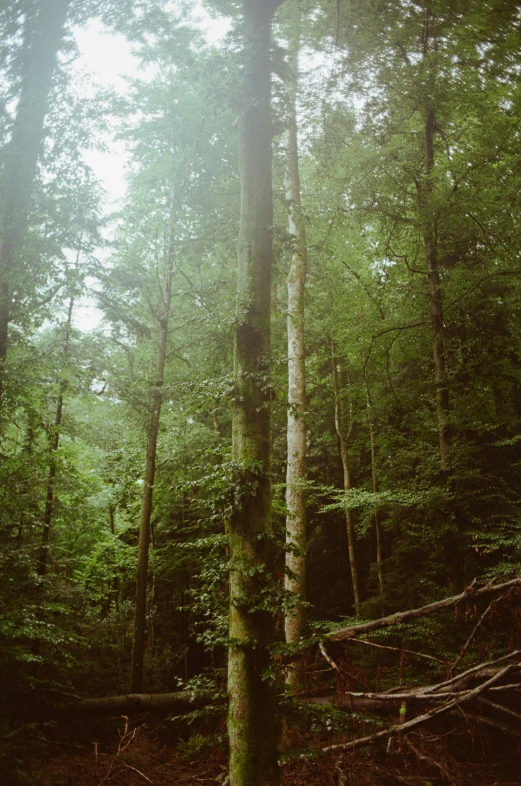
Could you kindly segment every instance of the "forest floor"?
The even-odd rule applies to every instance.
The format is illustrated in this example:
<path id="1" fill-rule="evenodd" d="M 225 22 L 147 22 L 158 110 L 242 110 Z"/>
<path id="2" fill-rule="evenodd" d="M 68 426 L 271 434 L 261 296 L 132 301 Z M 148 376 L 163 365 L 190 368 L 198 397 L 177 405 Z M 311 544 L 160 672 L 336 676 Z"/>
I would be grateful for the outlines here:
<path id="1" fill-rule="evenodd" d="M 121 718 L 117 730 L 112 722 L 105 722 L 103 727 L 88 725 L 66 729 L 60 726 L 26 727 L 0 742 L 0 783 L 5 786 L 142 786 L 146 783 L 162 786 L 189 784 L 196 786 L 224 786 L 227 782 L 227 765 L 224 745 L 216 744 L 216 737 L 196 733 L 187 739 L 174 739 L 163 723 L 149 724 L 142 719 L 130 723 Z M 282 766 L 282 786 L 441 786 L 448 783 L 457 786 L 513 786 L 521 783 L 521 775 L 519 743 L 486 736 L 477 728 L 465 737 L 452 727 L 443 734 L 438 728 L 435 734 L 421 730 L 394 741 L 392 746 L 384 744 L 365 749 L 324 755 L 307 761 L 293 761 Z M 327 740 L 319 735 L 305 741 L 313 748 L 320 749 Z"/>

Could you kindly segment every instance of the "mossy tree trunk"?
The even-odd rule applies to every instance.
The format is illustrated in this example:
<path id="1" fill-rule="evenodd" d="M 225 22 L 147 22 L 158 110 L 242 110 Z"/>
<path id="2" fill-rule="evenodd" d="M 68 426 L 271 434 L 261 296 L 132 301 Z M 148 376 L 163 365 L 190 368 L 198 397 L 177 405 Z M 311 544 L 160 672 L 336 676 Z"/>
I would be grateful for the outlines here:
<path id="1" fill-rule="evenodd" d="M 228 667 L 228 730 L 230 750 L 230 786 L 275 786 L 279 783 L 274 689 L 268 676 L 274 622 L 269 596 L 273 550 L 271 530 L 271 499 L 270 378 L 269 373 L 272 248 L 272 183 L 270 54 L 272 5 L 268 0 L 243 0 L 243 110 L 238 120 L 240 152 L 241 206 L 238 251 L 238 288 L 234 359 L 233 457 L 236 464 L 235 506 L 227 525 L 230 557 L 230 599 Z"/>

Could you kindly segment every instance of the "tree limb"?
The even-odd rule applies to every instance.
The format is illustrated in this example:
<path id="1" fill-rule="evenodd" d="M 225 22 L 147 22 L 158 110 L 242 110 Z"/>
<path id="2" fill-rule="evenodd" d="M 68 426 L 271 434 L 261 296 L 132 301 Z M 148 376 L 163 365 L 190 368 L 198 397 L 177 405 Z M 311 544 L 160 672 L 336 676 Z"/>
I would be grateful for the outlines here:
<path id="1" fill-rule="evenodd" d="M 454 596 L 432 603 L 420 608 L 396 613 L 379 619 L 357 624 L 328 633 L 323 637 L 335 641 L 339 641 L 351 638 L 358 635 L 401 624 L 410 620 L 429 615 L 439 610 L 451 607 L 469 599 L 473 600 L 489 594 L 498 594 L 521 586 L 521 578 L 517 578 L 494 586 L 487 585 L 479 589 L 472 588 Z"/>

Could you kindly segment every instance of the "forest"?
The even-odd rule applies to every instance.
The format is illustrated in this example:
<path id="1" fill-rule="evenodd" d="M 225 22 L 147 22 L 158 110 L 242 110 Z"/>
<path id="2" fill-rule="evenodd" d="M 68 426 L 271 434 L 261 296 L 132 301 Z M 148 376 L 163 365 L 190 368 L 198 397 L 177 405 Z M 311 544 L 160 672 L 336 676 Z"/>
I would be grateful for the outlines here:
<path id="1" fill-rule="evenodd" d="M 235 786 L 514 786 L 521 779 L 521 2 L 506 0 L 0 0 L 0 783 L 6 786 L 131 786 L 181 784 Z M 80 54 L 80 34 L 93 25 L 127 44 L 137 66 L 118 87 L 93 78 Z M 119 157 L 124 151 L 124 197 L 112 201 L 94 157 Z"/>

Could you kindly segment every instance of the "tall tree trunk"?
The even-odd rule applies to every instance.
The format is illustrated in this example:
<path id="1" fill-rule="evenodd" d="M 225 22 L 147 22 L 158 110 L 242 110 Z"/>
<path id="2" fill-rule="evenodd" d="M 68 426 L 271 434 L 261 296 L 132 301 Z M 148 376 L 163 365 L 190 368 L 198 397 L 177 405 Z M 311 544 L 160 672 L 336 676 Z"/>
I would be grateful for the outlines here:
<path id="1" fill-rule="evenodd" d="M 425 152 L 425 175 L 424 196 L 426 204 L 426 215 L 424 227 L 424 243 L 433 338 L 433 357 L 436 392 L 439 450 L 442 472 L 445 480 L 447 479 L 449 464 L 449 438 L 448 429 L 449 393 L 446 376 L 442 296 L 438 258 L 436 221 L 428 203 L 432 192 L 432 173 L 434 165 L 434 148 L 435 116 L 433 108 L 428 108 L 426 112 L 424 132 Z"/>
<path id="2" fill-rule="evenodd" d="M 156 363 L 156 373 L 148 431 L 145 470 L 145 478 L 140 523 L 136 585 L 135 608 L 131 670 L 131 691 L 139 693 L 142 689 L 146 626 L 146 604 L 151 518 L 153 506 L 153 493 L 155 476 L 157 447 L 162 402 L 164 374 L 172 291 L 172 275 L 174 259 L 173 240 L 173 219 L 167 255 L 167 269 L 165 275 L 162 310 L 160 321 L 160 327 L 158 351 Z"/>
<path id="3" fill-rule="evenodd" d="M 420 189 L 420 210 L 423 221 L 423 233 L 433 340 L 433 360 L 435 384 L 439 450 L 441 470 L 441 481 L 448 491 L 453 491 L 452 469 L 450 465 L 450 431 L 449 427 L 450 393 L 447 375 L 445 351 L 442 286 L 438 256 L 438 231 L 436 209 L 433 203 L 435 155 L 434 142 L 437 127 L 435 109 L 435 92 L 436 70 L 435 63 L 426 62 L 428 57 L 432 58 L 438 48 L 435 28 L 436 17 L 427 4 L 425 10 L 424 33 L 424 60 L 429 71 L 428 77 L 429 85 L 427 99 L 424 104 L 424 139 L 425 173 L 424 181 Z M 447 529 L 443 537 L 446 563 L 450 566 L 450 576 L 449 581 L 452 591 L 458 591 L 463 585 L 463 565 L 461 549 L 460 533 L 463 527 L 463 517 L 457 501 L 452 500 L 447 507 L 455 523 L 455 531 Z"/>
<path id="4" fill-rule="evenodd" d="M 48 562 L 49 543 L 54 509 L 54 496 L 57 465 L 57 454 L 59 443 L 62 418 L 64 394 L 67 386 L 67 380 L 61 380 L 57 402 L 54 426 L 50 438 L 50 462 L 46 493 L 46 500 L 41 543 L 37 569 L 37 574 L 41 579 L 46 575 Z M 72 324 L 72 319 L 75 297 L 71 296 L 69 303 L 62 354 L 64 366 L 66 364 L 70 346 L 70 339 Z"/>
<path id="5" fill-rule="evenodd" d="M 305 318 L 304 303 L 307 257 L 305 226 L 301 207 L 296 104 L 298 81 L 300 34 L 300 0 L 291 0 L 289 6 L 292 12 L 290 21 L 289 74 L 286 81 L 288 105 L 288 125 L 285 136 L 286 150 L 286 199 L 288 207 L 288 231 L 292 239 L 293 249 L 289 273 L 287 278 L 288 300 L 287 334 L 288 338 L 288 396 L 286 496 L 287 514 L 286 521 L 285 590 L 295 595 L 295 604 L 285 615 L 285 637 L 287 643 L 294 643 L 305 637 L 306 624 L 304 602 L 306 598 L 306 499 L 304 485 L 306 474 L 306 435 Z M 286 680 L 289 693 L 296 693 L 304 689 L 304 666 L 302 660 L 288 667 Z"/>
<path id="6" fill-rule="evenodd" d="M 423 136 L 425 163 L 425 178 L 419 189 L 420 211 L 422 215 L 424 248 L 426 265 L 433 340 L 433 360 L 436 391 L 436 400 L 440 462 L 444 482 L 447 482 L 449 467 L 449 439 L 448 426 L 449 404 L 449 392 L 446 375 L 442 294 L 438 258 L 437 218 L 432 200 L 433 190 L 433 173 L 435 162 L 434 140 L 436 128 L 436 121 L 434 105 L 435 65 L 427 61 L 437 50 L 437 44 L 435 27 L 436 19 L 427 4 L 425 10 L 423 37 L 423 58 L 425 66 L 428 70 L 428 94 L 424 106 L 424 131 Z"/>
<path id="7" fill-rule="evenodd" d="M 5 165 L 1 186 L 2 195 L 0 203 L 0 408 L 4 389 L 5 364 L 8 350 L 8 329 L 11 313 L 13 278 L 17 265 L 17 259 L 26 229 L 33 183 L 36 171 L 38 156 L 44 133 L 44 122 L 53 75 L 61 43 L 70 0 L 41 0 L 31 4 L 24 25 L 22 60 L 23 68 L 19 98 L 10 141 L 5 156 Z"/>
<path id="8" fill-rule="evenodd" d="M 230 556 L 230 594 L 228 668 L 228 732 L 230 748 L 230 786 L 275 786 L 279 783 L 274 689 L 265 673 L 269 665 L 274 623 L 272 610 L 266 608 L 266 590 L 270 583 L 273 559 L 271 537 L 271 481 L 270 389 L 269 374 L 272 250 L 272 186 L 270 50 L 273 3 L 268 0 L 243 0 L 243 111 L 238 120 L 241 192 L 241 208 L 238 250 L 238 289 L 234 357 L 233 457 L 237 468 L 236 504 L 227 524 Z"/>
<path id="9" fill-rule="evenodd" d="M 341 368 L 339 373 L 338 363 L 334 341 L 331 338 L 331 346 L 333 366 L 333 373 L 335 408 L 335 427 L 339 442 L 343 471 L 344 491 L 348 491 L 351 487 L 350 476 L 349 451 L 349 440 L 352 422 L 348 429 L 344 395 L 347 384 L 345 371 Z M 350 569 L 356 617 L 360 616 L 360 598 L 357 565 L 355 547 L 355 533 L 350 509 L 346 508 L 345 516 Z"/>
<path id="10" fill-rule="evenodd" d="M 366 395 L 367 417 L 370 441 L 372 483 L 373 493 L 378 493 L 378 483 L 376 457 L 376 451 L 374 427 L 374 416 L 367 375 L 367 370 L 364 366 L 364 380 Z M 382 532 L 379 509 L 377 509 L 374 514 L 374 518 L 376 541 L 376 553 L 377 571 L 380 595 L 384 593 L 383 563 L 382 544 Z"/>

